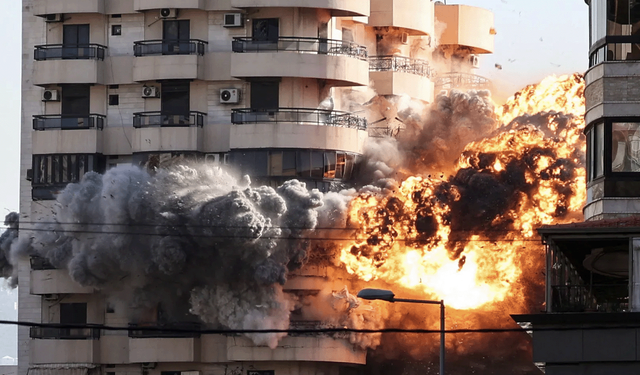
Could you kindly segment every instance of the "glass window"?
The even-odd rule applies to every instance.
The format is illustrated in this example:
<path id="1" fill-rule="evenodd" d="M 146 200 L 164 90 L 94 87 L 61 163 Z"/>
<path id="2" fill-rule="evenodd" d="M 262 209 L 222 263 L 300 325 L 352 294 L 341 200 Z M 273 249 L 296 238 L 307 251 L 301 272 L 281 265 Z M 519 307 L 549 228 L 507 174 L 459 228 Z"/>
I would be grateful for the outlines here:
<path id="1" fill-rule="evenodd" d="M 336 178 L 336 152 L 327 151 L 329 152 L 325 152 L 324 163 L 324 178 L 332 178 L 330 179 Z"/>
<path id="2" fill-rule="evenodd" d="M 604 155 L 604 123 L 596 124 L 596 130 L 594 142 L 595 143 L 594 164 L 594 177 L 599 177 L 603 175 Z"/>
<path id="3" fill-rule="evenodd" d="M 636 172 L 640 171 L 640 123 L 612 123 L 611 163 L 612 172 Z"/>
<path id="4" fill-rule="evenodd" d="M 300 150 L 297 154 L 297 173 L 298 177 L 310 177 L 311 173 L 311 166 L 310 151 Z"/>
<path id="5" fill-rule="evenodd" d="M 591 44 L 593 44 L 600 39 L 604 38 L 606 35 L 606 27 L 607 21 L 606 16 L 607 0 L 592 0 L 590 5 L 591 29 Z"/>
<path id="6" fill-rule="evenodd" d="M 283 171 L 283 155 L 281 151 L 271 151 L 269 154 L 269 176 L 281 176 Z"/>
<path id="7" fill-rule="evenodd" d="M 323 178 L 324 172 L 323 174 L 324 166 L 324 153 L 321 151 L 311 151 L 311 178 Z"/>
<path id="8" fill-rule="evenodd" d="M 295 151 L 283 151 L 282 170 L 282 176 L 296 176 L 296 155 Z"/>
<path id="9" fill-rule="evenodd" d="M 346 155 L 343 153 L 337 153 L 336 169 L 335 174 L 335 178 L 339 178 L 339 179 L 343 178 L 345 170 L 346 159 Z"/>

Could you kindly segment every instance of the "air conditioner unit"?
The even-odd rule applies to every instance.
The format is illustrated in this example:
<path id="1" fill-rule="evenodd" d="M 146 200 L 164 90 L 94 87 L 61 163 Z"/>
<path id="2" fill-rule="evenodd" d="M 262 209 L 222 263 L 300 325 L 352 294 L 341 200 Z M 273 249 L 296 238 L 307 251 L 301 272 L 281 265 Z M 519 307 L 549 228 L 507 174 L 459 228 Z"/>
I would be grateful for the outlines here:
<path id="1" fill-rule="evenodd" d="M 235 104 L 239 103 L 240 99 L 240 93 L 238 89 L 221 89 L 220 92 L 220 103 L 227 104 Z"/>
<path id="2" fill-rule="evenodd" d="M 59 300 L 59 295 L 57 294 L 44 294 L 43 297 L 44 300 L 47 301 L 55 301 Z"/>
<path id="3" fill-rule="evenodd" d="M 469 61 L 472 67 L 475 68 L 479 68 L 479 57 L 476 55 L 471 55 L 469 59 Z"/>
<path id="4" fill-rule="evenodd" d="M 142 88 L 142 98 L 158 98 L 159 96 L 159 91 L 157 87 L 151 86 L 146 86 Z"/>
<path id="5" fill-rule="evenodd" d="M 224 22 L 223 26 L 226 27 L 242 27 L 243 25 L 242 13 L 227 13 L 225 14 L 224 15 Z"/>
<path id="6" fill-rule="evenodd" d="M 169 18 L 177 18 L 177 10 L 173 8 L 162 8 L 160 11 L 160 18 L 166 19 Z"/>
<path id="7" fill-rule="evenodd" d="M 402 44 L 408 44 L 409 40 L 409 34 L 405 32 L 404 31 L 401 35 L 401 40 Z"/>
<path id="8" fill-rule="evenodd" d="M 44 90 L 42 96 L 42 101 L 48 102 L 51 101 L 59 101 L 59 92 L 56 90 Z"/>
<path id="9" fill-rule="evenodd" d="M 63 22 L 64 18 L 63 19 L 63 14 L 48 14 L 43 18 L 45 18 L 45 22 L 51 23 L 58 22 Z"/>

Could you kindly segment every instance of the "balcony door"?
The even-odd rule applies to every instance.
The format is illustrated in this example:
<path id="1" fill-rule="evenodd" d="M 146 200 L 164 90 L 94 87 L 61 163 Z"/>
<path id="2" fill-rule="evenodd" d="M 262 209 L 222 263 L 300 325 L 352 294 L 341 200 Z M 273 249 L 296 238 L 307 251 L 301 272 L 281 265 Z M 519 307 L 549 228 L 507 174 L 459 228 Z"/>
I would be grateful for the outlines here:
<path id="1" fill-rule="evenodd" d="M 278 43 L 279 33 L 279 19 L 275 18 L 270 18 L 266 19 L 254 19 L 252 26 L 252 38 L 254 42 L 260 42 L 265 44 L 274 43 Z"/>
<path id="2" fill-rule="evenodd" d="M 251 92 L 250 97 L 251 105 L 251 109 L 256 112 L 278 111 L 279 105 L 279 81 L 275 80 L 257 80 L 251 82 Z"/>
<path id="3" fill-rule="evenodd" d="M 91 51 L 89 47 L 90 41 L 90 29 L 89 24 L 81 24 L 77 25 L 63 25 L 62 59 L 86 59 L 91 58 L 90 53 Z"/>
<path id="4" fill-rule="evenodd" d="M 162 125 L 172 125 L 176 126 L 181 125 L 188 125 L 191 123 L 190 118 L 190 81 L 169 81 L 162 83 L 161 92 L 161 103 Z"/>
<path id="5" fill-rule="evenodd" d="M 72 84 L 70 85 L 62 85 L 61 96 L 61 129 L 88 128 L 90 119 L 90 85 L 84 85 Z"/>
<path id="6" fill-rule="evenodd" d="M 167 55 L 184 54 L 191 54 L 190 50 L 191 46 L 190 41 L 190 20 L 165 20 L 163 23 L 163 54 Z"/>
<path id="7" fill-rule="evenodd" d="M 87 324 L 87 303 L 60 303 L 60 324 L 65 325 L 83 325 Z M 81 328 L 62 328 L 60 332 L 60 338 L 83 338 L 87 336 L 86 330 Z"/>

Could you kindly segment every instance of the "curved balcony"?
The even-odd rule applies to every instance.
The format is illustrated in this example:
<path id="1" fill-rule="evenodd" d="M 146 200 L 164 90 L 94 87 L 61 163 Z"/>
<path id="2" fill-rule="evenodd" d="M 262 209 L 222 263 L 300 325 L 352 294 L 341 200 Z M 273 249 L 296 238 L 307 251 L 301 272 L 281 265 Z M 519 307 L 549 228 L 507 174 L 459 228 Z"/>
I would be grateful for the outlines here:
<path id="1" fill-rule="evenodd" d="M 148 10 L 168 8 L 189 9 L 205 9 L 206 0 L 180 0 L 178 3 L 174 0 L 134 0 L 133 3 L 135 11 L 143 11 Z"/>
<path id="2" fill-rule="evenodd" d="M 394 27 L 401 28 L 410 35 L 434 35 L 434 29 L 433 17 L 434 11 L 434 5 L 432 1 L 400 0 L 373 0 L 371 3 L 371 10 L 368 22 L 368 26 L 377 27 Z"/>
<path id="3" fill-rule="evenodd" d="M 305 1 L 293 0 L 231 0 L 231 6 L 237 8 L 267 8 L 276 7 L 280 8 L 284 7 L 293 8 L 300 7 L 322 9 L 328 9 L 333 17 L 365 16 L 369 16 L 370 12 L 370 6 L 369 1 L 357 0 L 309 0 Z"/>
<path id="4" fill-rule="evenodd" d="M 104 13 L 105 8 L 104 5 L 105 0 L 34 0 L 32 7 L 32 14 L 38 16 L 44 16 L 54 14 L 94 13 Z"/>
<path id="5" fill-rule="evenodd" d="M 104 60 L 107 47 L 99 44 L 75 45 L 68 45 L 56 44 L 54 45 L 45 45 L 35 46 L 34 55 L 35 62 L 34 64 L 33 81 L 35 85 L 66 84 L 104 84 Z"/>
<path id="6" fill-rule="evenodd" d="M 463 89 L 485 90 L 490 90 L 492 87 L 491 81 L 484 77 L 468 73 L 450 72 L 451 73 L 438 74 L 435 80 L 435 89 L 438 90 Z"/>
<path id="7" fill-rule="evenodd" d="M 134 53 L 135 57 L 133 65 L 133 79 L 138 82 L 145 81 L 169 79 L 204 79 L 204 56 L 208 42 L 196 39 L 188 40 L 156 40 L 140 41 L 134 42 Z"/>
<path id="8" fill-rule="evenodd" d="M 357 153 L 361 153 L 363 143 L 367 136 L 367 119 L 344 112 L 298 108 L 277 108 L 279 109 L 267 110 L 237 109 L 232 110 L 232 123 L 236 125 L 231 127 L 230 148 L 262 148 L 266 147 L 283 148 L 330 149 Z"/>
<path id="9" fill-rule="evenodd" d="M 407 95 L 414 98 L 429 102 L 433 102 L 433 91 L 434 85 L 431 79 L 435 74 L 435 72 L 426 60 L 415 59 L 399 56 L 375 56 L 369 58 L 370 79 L 373 83 L 374 88 L 379 95 Z"/>
<path id="10" fill-rule="evenodd" d="M 234 53 L 231 57 L 231 76 L 240 78 L 261 77 L 298 77 L 331 80 L 336 86 L 346 86 L 369 85 L 367 54 L 367 48 L 352 42 L 319 38 L 291 37 L 280 37 L 276 40 L 257 40 L 249 37 L 233 38 L 232 49 Z"/>
<path id="11" fill-rule="evenodd" d="M 103 115 L 93 114 L 80 116 L 76 115 L 37 115 L 33 117 L 32 151 L 36 154 L 81 153 L 102 153 L 102 148 L 103 136 L 102 131 L 107 118 Z"/>
<path id="12" fill-rule="evenodd" d="M 463 46 L 468 48 L 473 54 L 482 54 L 493 53 L 494 49 L 494 16 L 492 12 L 486 9 L 464 5 L 449 5 L 439 4 L 435 6 L 435 12 L 436 20 L 446 25 L 439 42 L 441 46 L 450 45 Z"/>
<path id="13" fill-rule="evenodd" d="M 160 112 L 143 112 L 134 114 L 133 124 L 134 128 L 132 140 L 132 152 L 136 153 L 141 152 L 170 151 L 193 151 L 202 152 L 204 140 L 203 128 L 205 121 L 206 114 L 201 112 L 192 111 L 188 114 L 168 114 Z"/>

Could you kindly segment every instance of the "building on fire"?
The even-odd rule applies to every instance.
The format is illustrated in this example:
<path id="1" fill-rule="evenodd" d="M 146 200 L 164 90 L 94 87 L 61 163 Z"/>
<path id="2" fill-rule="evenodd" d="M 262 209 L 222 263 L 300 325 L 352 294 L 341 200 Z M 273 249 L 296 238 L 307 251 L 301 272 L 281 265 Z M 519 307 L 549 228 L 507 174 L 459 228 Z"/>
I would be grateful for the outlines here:
<path id="1" fill-rule="evenodd" d="M 478 64 L 478 55 L 493 52 L 493 15 L 486 10 L 460 5 L 446 5 L 420 0 L 23 0 L 23 58 L 20 220 L 35 222 L 50 217 L 57 193 L 89 171 L 102 172 L 117 165 L 132 164 L 152 169 L 189 160 L 231 165 L 257 182 L 275 185 L 293 177 L 325 192 L 336 184 L 348 183 L 366 140 L 381 122 L 353 109 L 352 95 L 372 86 L 380 96 L 407 95 L 416 100 L 432 103 L 436 90 L 488 83 L 473 73 Z M 19 375 L 80 375 L 90 373 L 112 375 L 196 375 L 203 372 L 257 375 L 290 374 L 347 374 L 365 363 L 367 353 L 338 338 L 301 336 L 284 338 L 277 348 L 260 347 L 241 337 L 137 330 L 114 332 L 95 329 L 19 329 Z M 126 312 L 109 304 L 94 289 L 74 283 L 66 270 L 55 269 L 43 259 L 33 258 L 19 267 L 19 320 L 45 323 L 127 325 L 143 324 L 180 326 L 163 320 L 161 308 L 150 312 L 147 322 L 130 322 Z M 286 290 L 314 291 L 329 278 L 324 270 L 304 270 L 285 285 Z M 435 24 L 447 26 L 438 32 Z"/>
<path id="2" fill-rule="evenodd" d="M 546 374 L 636 374 L 640 372 L 640 243 L 640 106 L 640 78 L 636 73 L 640 67 L 639 33 L 640 29 L 640 2 L 629 0 L 587 0 L 590 16 L 590 67 L 585 76 L 587 159 L 587 201 L 583 210 L 585 222 L 542 227 L 538 230 L 546 247 L 546 310 L 539 314 L 512 316 L 521 326 L 548 329 L 533 332 L 533 360 L 546 368 Z"/>

